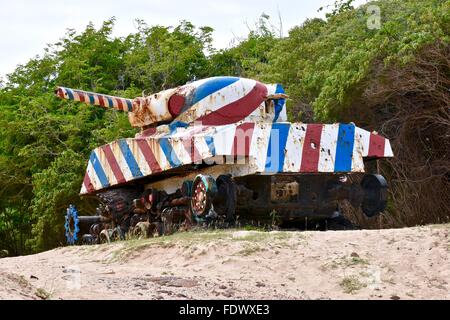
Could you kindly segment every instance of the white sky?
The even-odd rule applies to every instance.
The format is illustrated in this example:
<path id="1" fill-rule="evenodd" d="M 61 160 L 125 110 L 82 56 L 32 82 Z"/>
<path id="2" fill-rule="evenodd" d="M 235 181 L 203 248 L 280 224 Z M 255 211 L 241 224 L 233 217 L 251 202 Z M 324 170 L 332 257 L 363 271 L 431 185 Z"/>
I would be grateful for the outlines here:
<path id="1" fill-rule="evenodd" d="M 210 26 L 215 29 L 214 36 L 215 41 L 214 45 L 218 48 L 228 47 L 232 39 L 236 36 L 245 36 L 248 30 L 246 24 L 253 26 L 263 12 L 269 15 L 274 24 L 278 24 L 278 9 L 282 18 L 284 34 L 291 28 L 302 23 L 306 18 L 319 17 L 324 17 L 324 12 L 317 12 L 319 7 L 333 4 L 335 0 L 221 0 L 190 0 L 76 0 L 0 0 L 0 78 L 14 70 L 17 64 L 24 64 L 31 58 L 42 53 L 47 44 L 54 43 L 64 36 L 67 28 L 72 28 L 81 32 L 91 20 L 98 28 L 103 21 L 115 15 L 116 19 L 114 36 L 123 36 L 136 31 L 135 18 L 144 19 L 148 25 L 177 25 L 180 20 L 187 20 L 198 26 Z M 355 4 L 365 3 L 365 0 L 357 0 Z"/>

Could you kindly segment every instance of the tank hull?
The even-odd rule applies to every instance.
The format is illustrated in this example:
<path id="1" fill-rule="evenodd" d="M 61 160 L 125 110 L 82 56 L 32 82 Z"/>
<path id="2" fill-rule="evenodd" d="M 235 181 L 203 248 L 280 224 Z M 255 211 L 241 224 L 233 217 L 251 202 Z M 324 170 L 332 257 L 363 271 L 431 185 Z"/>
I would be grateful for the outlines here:
<path id="1" fill-rule="evenodd" d="M 91 154 L 81 190 L 81 195 L 93 194 L 106 189 L 132 183 L 144 184 L 148 181 L 164 179 L 173 176 L 182 176 L 201 165 L 214 166 L 230 166 L 232 170 L 243 171 L 237 175 L 290 173 L 313 174 L 324 173 L 329 174 L 365 172 L 364 160 L 384 158 L 393 156 L 389 140 L 377 134 L 371 133 L 352 124 L 330 124 L 276 123 L 243 122 L 222 126 L 208 126 L 196 125 L 156 131 L 151 135 L 119 140 L 95 149 Z"/>

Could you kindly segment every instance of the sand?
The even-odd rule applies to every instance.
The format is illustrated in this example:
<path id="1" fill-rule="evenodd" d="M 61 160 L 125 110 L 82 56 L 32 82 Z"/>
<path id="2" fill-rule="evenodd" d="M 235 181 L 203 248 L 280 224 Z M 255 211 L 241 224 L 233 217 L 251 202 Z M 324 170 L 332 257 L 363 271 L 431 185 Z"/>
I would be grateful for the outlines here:
<path id="1" fill-rule="evenodd" d="M 434 225 L 404 229 L 309 232 L 290 231 L 266 232 L 229 230 L 185 232 L 170 236 L 141 240 L 133 240 L 104 245 L 64 247 L 34 255 L 0 259 L 0 299 L 277 299 L 450 299 L 450 225 Z"/>

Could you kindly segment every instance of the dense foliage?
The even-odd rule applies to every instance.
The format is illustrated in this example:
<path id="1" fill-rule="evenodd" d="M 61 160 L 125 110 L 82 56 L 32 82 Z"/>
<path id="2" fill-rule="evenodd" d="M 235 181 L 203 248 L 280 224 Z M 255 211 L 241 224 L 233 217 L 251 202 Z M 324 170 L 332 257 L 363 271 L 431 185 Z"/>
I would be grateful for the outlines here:
<path id="1" fill-rule="evenodd" d="M 63 212 L 70 202 L 85 210 L 92 209 L 92 203 L 80 200 L 78 194 L 89 153 L 95 147 L 121 137 L 135 135 L 124 114 L 55 99 L 52 90 L 59 85 L 130 97 L 183 84 L 189 81 L 209 76 L 228 75 L 251 77 L 265 81 L 283 83 L 291 97 L 288 106 L 290 121 L 352 121 L 361 126 L 380 131 L 392 140 L 396 158 L 381 168 L 392 183 L 389 213 L 378 221 L 389 227 L 449 221 L 450 167 L 449 56 L 450 2 L 442 0 L 382 0 L 355 9 L 351 5 L 352 1 L 338 1 L 326 20 L 312 19 L 290 30 L 288 37 L 280 38 L 267 15 L 262 15 L 254 30 L 230 48 L 218 50 L 212 46 L 212 27 L 197 27 L 184 20 L 177 27 L 149 26 L 138 20 L 138 32 L 122 38 L 112 37 L 114 19 L 106 21 L 97 31 L 92 24 L 79 34 L 69 29 L 60 42 L 47 47 L 43 54 L 16 68 L 0 86 L 0 250 L 5 249 L 11 254 L 24 254 L 52 248 L 63 243 Z M 379 27 L 369 28 L 368 21 L 379 18 Z"/>

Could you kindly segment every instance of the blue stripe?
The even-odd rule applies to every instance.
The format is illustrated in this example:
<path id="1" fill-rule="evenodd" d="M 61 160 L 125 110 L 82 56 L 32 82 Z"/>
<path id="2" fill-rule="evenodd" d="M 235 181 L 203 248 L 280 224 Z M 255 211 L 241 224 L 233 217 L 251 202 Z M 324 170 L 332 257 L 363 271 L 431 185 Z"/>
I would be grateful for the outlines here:
<path id="1" fill-rule="evenodd" d="M 265 172 L 282 172 L 285 158 L 285 149 L 289 132 L 290 127 L 290 123 L 273 123 L 272 126 L 268 148 L 266 161 Z"/>
<path id="2" fill-rule="evenodd" d="M 238 81 L 241 78 L 233 77 L 216 77 L 212 78 L 201 85 L 197 88 L 195 90 L 192 100 L 191 104 L 193 105 L 200 101 L 211 94 L 224 88 Z"/>
<path id="3" fill-rule="evenodd" d="M 66 88 L 66 91 L 69 97 L 69 99 L 74 100 L 74 97 L 72 91 L 70 89 Z"/>
<path id="4" fill-rule="evenodd" d="M 132 174 L 134 178 L 140 177 L 144 176 L 143 175 L 129 146 L 125 139 L 121 139 L 117 142 L 119 142 L 119 148 L 120 148 L 123 155 Z"/>
<path id="5" fill-rule="evenodd" d="M 354 145 L 355 125 L 351 124 L 340 124 L 339 129 L 337 143 L 335 165 L 335 172 L 346 172 L 351 171 L 353 149 Z"/>
<path id="6" fill-rule="evenodd" d="M 128 109 L 129 112 L 132 112 L 133 109 L 131 100 L 126 100 L 126 102 Z"/>
<path id="7" fill-rule="evenodd" d="M 90 100 L 90 104 L 94 105 L 95 103 L 95 99 L 93 95 L 94 94 L 88 94 L 89 100 Z"/>
<path id="8" fill-rule="evenodd" d="M 181 165 L 181 163 L 168 140 L 168 138 L 164 138 L 164 137 L 159 139 L 159 142 L 162 149 L 165 155 L 171 166 L 172 167 L 177 167 Z"/>
<path id="9" fill-rule="evenodd" d="M 96 173 L 97 177 L 98 177 L 103 188 L 105 188 L 109 186 L 110 185 L 105 173 L 102 167 L 100 162 L 95 153 L 96 152 L 92 152 L 90 157 L 90 161 Z"/>
<path id="10" fill-rule="evenodd" d="M 169 126 L 170 134 L 174 133 L 177 129 L 178 128 L 185 128 L 189 126 L 189 124 L 181 121 L 173 121 L 167 126 Z"/>
<path id="11" fill-rule="evenodd" d="M 111 107 L 112 109 L 114 105 L 112 99 L 110 97 L 106 97 L 108 101 L 110 109 Z"/>
<path id="12" fill-rule="evenodd" d="M 275 113 L 274 120 L 272 121 L 276 122 L 285 104 L 285 99 L 278 99 L 273 101 L 275 101 Z M 280 85 L 282 84 L 277 84 L 276 87 L 275 94 L 282 93 L 284 94 L 285 92 L 284 88 Z"/>
<path id="13" fill-rule="evenodd" d="M 205 136 L 204 138 L 207 145 L 213 157 L 214 156 L 216 155 L 216 154 L 214 142 L 214 140 L 212 136 Z"/>

